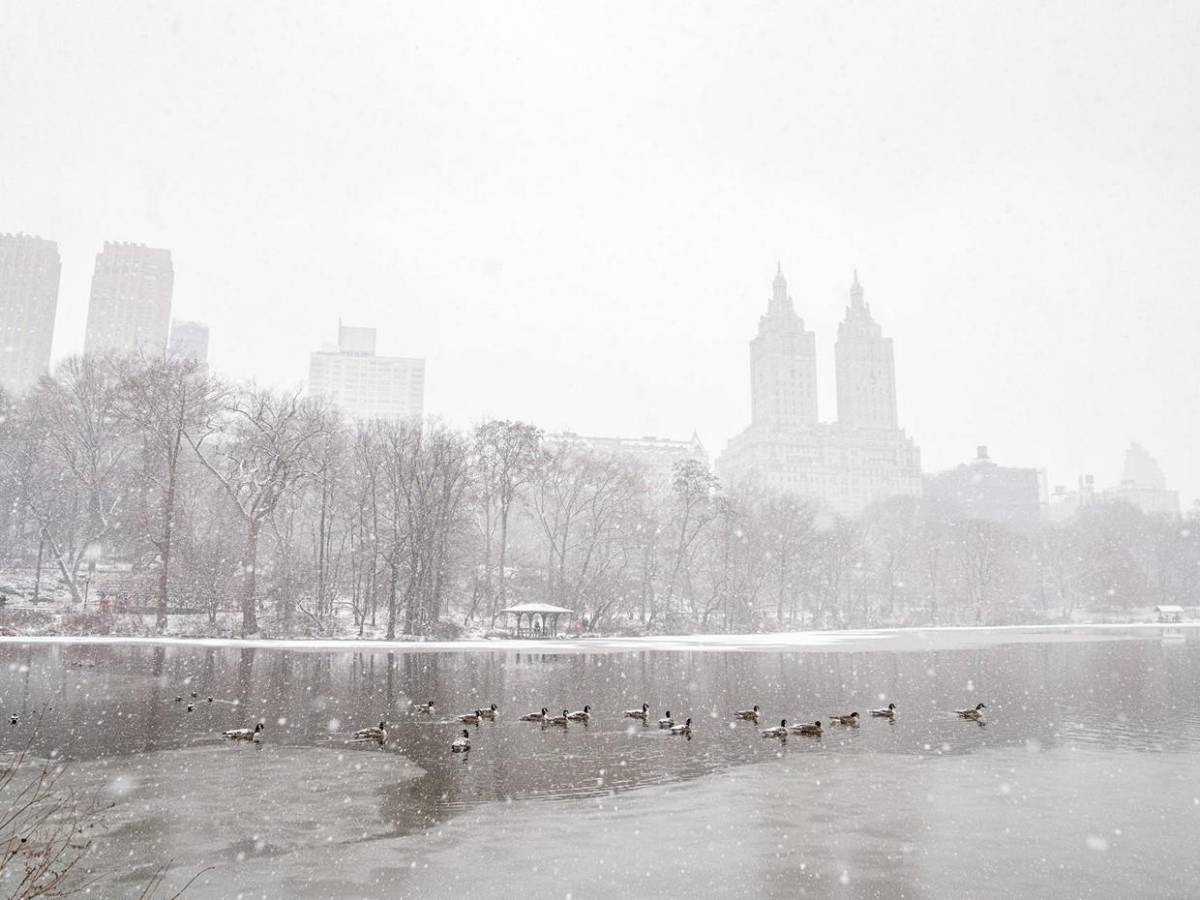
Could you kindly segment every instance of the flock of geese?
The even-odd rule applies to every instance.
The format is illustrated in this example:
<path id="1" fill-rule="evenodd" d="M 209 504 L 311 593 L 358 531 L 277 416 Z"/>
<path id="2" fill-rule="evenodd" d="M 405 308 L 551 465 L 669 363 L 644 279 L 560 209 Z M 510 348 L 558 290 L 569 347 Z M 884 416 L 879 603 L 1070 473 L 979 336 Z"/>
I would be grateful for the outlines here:
<path id="1" fill-rule="evenodd" d="M 565 727 L 572 723 L 589 724 L 593 718 L 590 705 L 573 712 L 563 708 L 561 715 L 552 715 L 546 707 L 520 716 L 520 721 L 540 724 L 544 727 Z M 785 717 L 778 725 L 760 730 L 761 737 L 785 739 L 791 734 L 819 737 L 824 733 L 821 720 L 790 725 Z M 351 734 L 352 742 L 370 742 L 382 747 L 388 739 L 388 723 L 383 719 L 376 725 L 359 729 Z M 655 724 L 670 735 L 692 737 L 693 721 L 689 716 L 680 724 L 669 710 Z M 226 740 L 262 743 L 265 726 L 261 721 L 253 727 L 232 728 L 221 733 Z M 477 725 L 486 720 L 496 721 L 499 711 L 493 702 L 488 708 L 478 708 L 471 712 L 456 716 L 453 721 L 466 725 Z M 985 724 L 983 711 L 987 706 L 981 702 L 975 706 L 954 710 L 959 718 Z M 643 703 L 640 708 L 625 710 L 621 716 L 648 725 L 651 721 L 649 704 Z M 860 714 L 855 711 L 848 714 L 829 716 L 831 726 L 859 727 Z M 470 731 L 464 728 L 450 745 L 451 752 L 464 753 L 471 749 Z M 887 706 L 868 711 L 871 717 L 895 720 L 897 712 L 896 704 L 890 701 Z M 759 723 L 760 707 L 755 704 L 751 709 L 739 710 L 734 715 L 735 720 Z M 431 700 L 415 709 L 418 715 L 433 716 L 436 704 Z M 198 692 L 193 691 L 186 712 L 194 712 L 198 698 Z M 17 725 L 20 717 L 11 714 L 10 725 Z M 181 705 L 185 697 L 177 694 L 174 701 Z M 211 705 L 215 698 L 208 696 L 206 702 Z"/>
<path id="2" fill-rule="evenodd" d="M 582 709 L 572 712 L 564 708 L 559 715 L 551 714 L 547 707 L 519 716 L 520 721 L 540 724 L 544 727 L 567 727 L 570 723 L 589 724 L 592 719 L 591 706 L 585 705 Z M 820 738 L 824 731 L 821 720 L 790 725 L 785 717 L 777 726 L 761 729 L 760 734 L 765 738 L 785 739 L 791 734 Z M 659 728 L 671 735 L 692 737 L 693 721 L 689 716 L 680 723 L 669 710 L 655 722 Z M 351 736 L 351 741 L 374 743 L 382 747 L 388 739 L 388 723 L 382 719 L 378 724 L 357 730 Z M 465 725 L 477 725 L 486 720 L 496 721 L 499 711 L 493 702 L 488 708 L 481 708 L 454 717 L 453 721 Z M 264 726 L 261 721 L 253 728 L 239 728 L 222 732 L 225 738 L 236 741 L 261 742 Z M 974 706 L 953 711 L 959 718 L 984 724 L 983 711 L 987 706 L 982 702 Z M 644 702 L 640 708 L 625 710 L 621 717 L 641 722 L 648 727 L 651 721 L 650 705 Z M 468 729 L 464 728 L 449 746 L 452 753 L 465 753 L 471 749 L 471 736 Z M 830 715 L 830 725 L 857 728 L 860 723 L 860 714 L 855 711 L 844 715 Z M 734 715 L 735 720 L 758 723 L 761 713 L 758 704 L 749 709 L 739 710 Z M 894 721 L 897 714 L 897 704 L 890 702 L 887 706 L 869 711 L 870 716 Z M 435 715 L 435 703 L 431 700 L 415 709 L 418 715 L 431 716 Z"/>

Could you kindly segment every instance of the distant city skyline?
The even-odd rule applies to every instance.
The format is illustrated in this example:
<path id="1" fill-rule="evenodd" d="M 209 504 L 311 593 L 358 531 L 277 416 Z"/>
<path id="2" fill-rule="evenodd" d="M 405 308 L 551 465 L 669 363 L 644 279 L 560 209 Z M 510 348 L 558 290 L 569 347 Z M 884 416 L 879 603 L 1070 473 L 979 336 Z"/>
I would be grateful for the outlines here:
<path id="1" fill-rule="evenodd" d="M 488 415 L 525 419 L 554 432 L 699 436 L 714 453 L 749 420 L 744 340 L 779 258 L 826 371 L 844 306 L 846 274 L 856 268 L 894 345 L 900 420 L 920 447 L 926 472 L 954 468 L 983 443 L 1009 465 L 1045 467 L 1051 488 L 1087 474 L 1115 485 L 1130 441 L 1145 445 L 1189 507 L 1200 491 L 1194 448 L 1200 444 L 1200 308 L 1189 288 L 1200 280 L 1200 137 L 1184 86 L 1200 80 L 1200 62 L 1180 37 L 1198 33 L 1197 9 L 1069 2 L 1052 6 L 863 8 L 823 3 L 772 8 L 753 18 L 720 7 L 680 17 L 680 8 L 513 11 L 481 5 L 455 9 L 312 10 L 300 20 L 272 7 L 163 5 L 81 21 L 74 11 L 47 3 L 20 11 L 21 27 L 0 32 L 0 123 L 0 231 L 35 233 L 58 244 L 62 262 L 54 358 L 81 350 L 92 257 L 106 239 L 170 248 L 177 276 L 172 315 L 209 324 L 214 371 L 295 387 L 336 316 L 379 327 L 383 354 L 427 359 L 426 411 L 466 425 Z M 835 408 L 832 378 L 818 385 L 822 408 Z"/>
<path id="2" fill-rule="evenodd" d="M 323 350 L 310 353 L 308 377 L 302 381 L 274 380 L 277 385 L 303 386 L 311 394 L 339 394 L 339 402 L 353 419 L 377 416 L 394 419 L 406 417 L 415 409 L 417 415 L 429 414 L 425 407 L 424 359 L 375 357 L 377 328 L 345 326 L 338 322 L 339 344 L 327 345 Z M 894 361 L 891 337 L 884 338 L 864 301 L 858 270 L 854 269 L 846 318 L 837 325 L 837 345 L 868 347 L 865 358 L 852 360 L 845 354 L 836 357 L 834 392 L 839 422 L 882 428 L 897 421 Z M 326 360 L 317 360 L 318 356 L 371 356 L 376 362 L 416 364 L 418 385 L 413 395 L 411 364 L 405 370 L 403 390 L 407 395 L 401 400 L 390 398 L 367 402 L 361 397 L 359 387 L 334 382 L 345 377 L 339 370 L 336 379 Z M 97 268 L 102 280 L 114 281 L 113 268 L 122 269 L 118 277 L 128 288 L 131 253 L 133 275 L 137 277 L 142 266 L 161 267 L 168 275 L 164 306 L 161 291 L 157 299 L 159 307 L 169 314 L 173 277 L 170 250 L 158 250 L 131 242 L 106 242 L 97 257 Z M 1107 491 L 1106 496 L 1120 496 L 1122 488 L 1135 505 L 1143 505 L 1129 488 L 1129 450 L 1125 450 L 1120 478 L 1112 477 L 1110 473 L 1084 472 L 1062 479 L 1050 477 L 1045 466 L 1032 460 L 1027 466 L 1041 473 L 1046 485 L 1052 484 L 1061 498 L 1063 490 L 1071 491 L 1071 485 L 1099 476 L 1099 487 Z M 169 352 L 207 363 L 210 334 L 206 323 L 172 319 L 167 345 Z M 815 334 L 805 331 L 805 351 L 808 369 L 802 379 L 805 410 L 796 421 L 817 423 L 817 385 L 824 380 L 819 377 Z M 792 305 L 781 263 L 777 260 L 773 303 Z M 31 246 L 42 245 L 57 250 L 57 244 L 40 236 L 17 235 Z M 586 440 L 636 441 L 640 439 L 615 434 L 602 438 L 590 438 Z M 687 441 L 646 436 L 639 440 L 660 440 L 665 444 L 687 445 Z M 849 384 L 865 380 L 873 386 L 868 390 L 850 391 Z M 949 465 L 940 469 L 920 468 L 927 475 L 957 471 Z M 1136 440 L 1130 443 L 1136 452 L 1146 453 Z M 1180 495 L 1177 484 L 1173 482 L 1167 485 L 1174 494 Z M 699 441 L 698 431 L 693 429 L 693 441 Z M 93 292 L 96 288 L 96 272 L 93 273 Z M 884 370 L 889 374 L 875 383 Z M 251 372 L 250 380 L 261 380 Z M 120 254 L 120 259 L 114 262 L 114 254 Z M 1166 478 L 1158 468 L 1159 478 Z M 1172 508 L 1168 500 L 1164 509 Z"/>

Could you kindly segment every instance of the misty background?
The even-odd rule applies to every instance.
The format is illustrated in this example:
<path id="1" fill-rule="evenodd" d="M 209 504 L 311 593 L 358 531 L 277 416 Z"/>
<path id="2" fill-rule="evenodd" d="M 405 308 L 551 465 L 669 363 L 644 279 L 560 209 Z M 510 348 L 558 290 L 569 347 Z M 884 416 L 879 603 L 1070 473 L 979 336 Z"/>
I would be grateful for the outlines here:
<path id="1" fill-rule="evenodd" d="M 1092 472 L 1103 485 L 1118 482 L 1124 448 L 1135 439 L 1155 455 L 1186 508 L 1200 493 L 1194 448 L 1200 440 L 1196 237 L 1200 216 L 1199 8 L 1191 4 L 826 5 L 686 6 L 575 8 L 457 4 L 451 9 L 361 3 L 344 10 L 285 4 L 108 3 L 104 15 L 83 16 L 75 6 L 7 1 L 0 37 L 0 227 L 58 241 L 63 263 L 54 358 L 80 353 L 93 259 L 106 239 L 170 248 L 176 270 L 172 315 L 209 324 L 213 368 L 263 384 L 296 385 L 306 376 L 308 353 L 335 339 L 337 320 L 379 328 L 379 353 L 427 358 L 426 412 L 463 425 L 492 414 L 590 434 L 688 436 L 696 429 L 713 457 L 749 419 L 747 350 L 779 260 L 806 325 L 817 332 L 822 419 L 834 417 L 832 345 L 856 266 L 875 316 L 895 342 L 901 425 L 917 440 L 927 473 L 965 461 L 982 442 L 1000 464 L 1046 467 L 1051 488 Z"/>

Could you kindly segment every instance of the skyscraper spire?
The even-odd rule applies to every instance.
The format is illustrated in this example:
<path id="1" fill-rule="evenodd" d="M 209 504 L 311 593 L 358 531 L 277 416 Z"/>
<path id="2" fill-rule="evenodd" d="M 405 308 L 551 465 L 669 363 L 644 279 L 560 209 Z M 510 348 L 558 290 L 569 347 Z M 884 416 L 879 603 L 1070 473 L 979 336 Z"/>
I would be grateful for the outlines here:
<path id="1" fill-rule="evenodd" d="M 857 267 L 854 270 L 853 282 L 850 291 L 851 302 L 853 307 L 861 307 L 863 304 L 863 289 L 859 281 Z"/>
<path id="2" fill-rule="evenodd" d="M 781 262 L 777 262 L 777 273 L 773 281 L 773 285 L 772 306 L 786 304 L 787 300 L 787 282 L 782 272 Z"/>

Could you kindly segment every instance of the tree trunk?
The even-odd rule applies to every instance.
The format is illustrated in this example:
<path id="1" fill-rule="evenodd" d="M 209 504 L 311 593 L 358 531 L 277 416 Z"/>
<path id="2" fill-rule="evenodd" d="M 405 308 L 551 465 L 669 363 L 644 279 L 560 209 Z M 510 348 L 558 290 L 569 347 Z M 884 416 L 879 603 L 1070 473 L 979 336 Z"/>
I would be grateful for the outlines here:
<path id="1" fill-rule="evenodd" d="M 32 602 L 35 606 L 40 600 L 40 586 L 43 557 L 45 541 L 45 533 L 42 529 L 39 535 L 39 543 L 36 566 L 34 588 Z"/>
<path id="2" fill-rule="evenodd" d="M 163 537 L 159 544 L 160 564 L 156 626 L 160 634 L 167 628 L 167 612 L 169 604 L 169 570 L 173 538 L 173 524 L 176 487 L 176 466 L 173 460 L 169 467 L 163 514 Z"/>
<path id="3" fill-rule="evenodd" d="M 498 583 L 498 602 L 493 605 L 491 627 L 495 628 L 495 620 L 499 610 L 505 608 L 506 598 L 506 573 L 507 541 L 509 506 L 505 503 L 501 510 L 500 523 L 501 532 L 500 537 Z"/>
<path id="4" fill-rule="evenodd" d="M 247 542 L 243 564 L 245 577 L 242 600 L 242 628 L 243 636 L 258 632 L 256 602 L 256 566 L 257 548 L 259 525 L 251 520 L 248 530 Z"/>
<path id="5" fill-rule="evenodd" d="M 393 556 L 390 567 L 390 582 L 388 598 L 388 609 L 386 635 L 386 640 L 394 640 L 396 635 L 396 609 L 398 573 L 395 556 L 399 551 L 398 547 L 393 547 Z"/>

